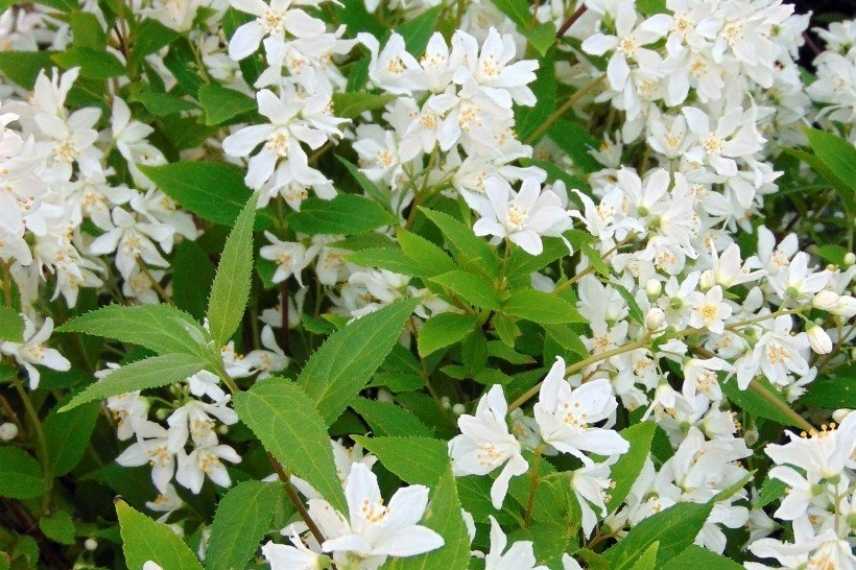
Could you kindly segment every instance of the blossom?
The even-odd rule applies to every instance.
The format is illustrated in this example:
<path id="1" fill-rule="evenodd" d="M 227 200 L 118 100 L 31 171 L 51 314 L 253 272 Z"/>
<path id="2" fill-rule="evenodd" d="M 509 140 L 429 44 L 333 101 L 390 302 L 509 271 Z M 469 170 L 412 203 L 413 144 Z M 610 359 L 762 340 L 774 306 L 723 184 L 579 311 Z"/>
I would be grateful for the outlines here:
<path id="1" fill-rule="evenodd" d="M 490 550 L 485 557 L 485 570 L 548 570 L 545 565 L 537 565 L 532 541 L 516 541 L 506 550 L 508 542 L 505 534 L 493 516 L 489 516 L 490 524 Z"/>
<path id="2" fill-rule="evenodd" d="M 295 37 L 302 38 L 316 36 L 324 32 L 325 28 L 323 21 L 311 17 L 304 11 L 293 6 L 306 5 L 316 5 L 320 2 L 309 0 L 272 0 L 269 4 L 261 0 L 230 0 L 231 6 L 240 11 L 248 13 L 257 17 L 237 28 L 229 43 L 229 56 L 234 60 L 242 60 L 257 51 L 262 39 L 267 36 L 281 39 L 287 32 Z"/>
<path id="3" fill-rule="evenodd" d="M 582 460 L 585 465 L 590 465 L 594 462 L 585 453 L 593 453 L 605 456 L 618 455 L 628 452 L 629 444 L 616 431 L 592 425 L 607 419 L 615 412 L 617 405 L 610 383 L 605 379 L 592 380 L 575 389 L 565 380 L 565 363 L 561 356 L 557 358 L 541 385 L 538 402 L 534 405 L 534 412 L 543 440 L 561 452 L 569 453 Z"/>
<path id="4" fill-rule="evenodd" d="M 26 370 L 30 389 L 34 390 L 38 387 L 40 380 L 40 373 L 36 366 L 42 366 L 59 371 L 66 371 L 70 369 L 71 363 L 55 349 L 44 346 L 52 334 L 54 325 L 52 318 L 47 317 L 38 331 L 34 322 L 28 318 L 24 318 L 23 342 L 5 341 L 0 344 L 0 353 L 8 355 L 14 358 L 16 362 Z"/>
<path id="5" fill-rule="evenodd" d="M 216 484 L 222 487 L 229 487 L 231 483 L 231 478 L 222 460 L 232 463 L 241 463 L 241 458 L 233 448 L 227 445 L 220 444 L 211 446 L 195 448 L 190 454 L 186 454 L 184 450 L 178 450 L 178 467 L 176 473 L 176 480 L 195 494 L 200 492 L 206 476 Z"/>
<path id="6" fill-rule="evenodd" d="M 501 386 L 495 385 L 479 401 L 475 415 L 462 414 L 457 420 L 461 433 L 449 441 L 449 449 L 453 470 L 456 476 L 471 475 L 485 475 L 504 465 L 502 470 L 491 486 L 491 501 L 494 507 L 498 509 L 502 506 L 511 477 L 523 474 L 527 471 L 528 465 L 521 453 L 520 443 L 510 432 L 506 422 L 507 406 Z"/>
<path id="7" fill-rule="evenodd" d="M 510 240 L 531 255 L 539 255 L 543 249 L 541 236 L 550 234 L 553 227 L 568 217 L 558 196 L 551 192 L 542 192 L 540 185 L 536 180 L 529 178 L 523 180 L 520 191 L 516 193 L 506 181 L 498 177 L 491 177 L 486 183 L 486 192 L 488 199 L 477 208 L 481 217 L 474 225 L 473 230 L 477 236 L 492 235 Z"/>
<path id="8" fill-rule="evenodd" d="M 706 293 L 696 292 L 691 293 L 688 299 L 692 306 L 689 318 L 689 325 L 695 328 L 706 328 L 712 332 L 720 334 L 724 333 L 724 321 L 730 317 L 732 309 L 728 303 L 723 301 L 723 290 L 718 284 L 710 289 Z"/>
<path id="9" fill-rule="evenodd" d="M 322 545 L 324 552 L 350 553 L 372 561 L 372 569 L 382 565 L 388 556 L 401 557 L 413 556 L 434 550 L 444 545 L 444 539 L 431 529 L 418 524 L 426 511 L 428 500 L 428 488 L 421 485 L 413 485 L 398 489 L 385 506 L 377 482 L 377 478 L 364 463 L 353 463 L 345 484 L 345 490 L 350 516 L 343 534 L 329 536 Z"/>

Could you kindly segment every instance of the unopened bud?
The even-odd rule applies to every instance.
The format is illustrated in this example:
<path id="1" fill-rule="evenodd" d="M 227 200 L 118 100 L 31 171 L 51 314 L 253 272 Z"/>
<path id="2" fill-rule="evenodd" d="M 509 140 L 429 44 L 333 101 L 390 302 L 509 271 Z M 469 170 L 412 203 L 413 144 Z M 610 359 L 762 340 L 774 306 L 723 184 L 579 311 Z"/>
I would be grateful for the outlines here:
<path id="1" fill-rule="evenodd" d="M 88 551 L 92 551 L 96 550 L 98 546 L 98 542 L 96 539 L 92 538 L 87 538 L 84 542 L 84 548 Z"/>
<path id="2" fill-rule="evenodd" d="M 450 397 L 444 396 L 440 399 L 441 406 L 445 409 L 450 409 L 451 407 L 451 402 L 449 398 Z"/>
<path id="3" fill-rule="evenodd" d="M 657 280 L 652 278 L 647 281 L 645 287 L 647 296 L 652 299 L 657 297 L 661 294 L 662 290 L 662 284 Z"/>
<path id="4" fill-rule="evenodd" d="M 856 253 L 852 252 L 848 252 L 844 257 L 843 260 L 845 267 L 849 267 L 854 265 L 855 263 L 856 265 Z"/>
<path id="5" fill-rule="evenodd" d="M 457 403 L 452 406 L 452 412 L 456 415 L 461 415 L 465 413 L 466 409 L 464 405 L 460 403 Z"/>
<path id="6" fill-rule="evenodd" d="M 393 396 L 390 391 L 383 389 L 378 390 L 376 399 L 379 401 L 384 402 L 390 403 L 394 402 Z"/>
<path id="7" fill-rule="evenodd" d="M 666 317 L 664 311 L 658 307 L 652 307 L 647 313 L 645 319 L 645 325 L 648 330 L 653 331 L 661 330 L 665 324 Z"/>
<path id="8" fill-rule="evenodd" d="M 829 290 L 822 290 L 813 297 L 812 304 L 815 308 L 827 311 L 831 310 L 835 307 L 839 300 L 839 295 L 833 291 Z"/>
<path id="9" fill-rule="evenodd" d="M 820 326 L 814 325 L 808 329 L 807 333 L 811 347 L 818 354 L 829 354 L 832 350 L 832 341 L 824 329 Z"/>
<path id="10" fill-rule="evenodd" d="M 702 273 L 699 282 L 699 286 L 702 291 L 706 291 L 715 285 L 716 279 L 714 272 L 711 270 L 707 270 Z"/>
<path id="11" fill-rule="evenodd" d="M 7 442 L 12 440 L 16 438 L 18 434 L 18 429 L 15 423 L 7 422 L 0 425 L 0 441 Z"/>
<path id="12" fill-rule="evenodd" d="M 169 410 L 165 408 L 161 408 L 155 411 L 155 418 L 161 421 L 165 420 L 170 413 L 170 410 Z"/>

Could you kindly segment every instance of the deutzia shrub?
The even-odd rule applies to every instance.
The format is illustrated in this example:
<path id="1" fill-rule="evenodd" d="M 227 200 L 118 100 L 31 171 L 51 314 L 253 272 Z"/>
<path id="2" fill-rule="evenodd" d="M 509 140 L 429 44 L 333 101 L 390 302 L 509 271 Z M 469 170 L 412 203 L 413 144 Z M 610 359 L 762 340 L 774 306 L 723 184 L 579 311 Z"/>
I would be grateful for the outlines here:
<path id="1" fill-rule="evenodd" d="M 781 0 L 40 0 L 3 3 L 0 33 L 0 568 L 159 570 L 577 570 L 733 569 L 856 570 L 856 253 L 856 22 L 798 13 Z"/>

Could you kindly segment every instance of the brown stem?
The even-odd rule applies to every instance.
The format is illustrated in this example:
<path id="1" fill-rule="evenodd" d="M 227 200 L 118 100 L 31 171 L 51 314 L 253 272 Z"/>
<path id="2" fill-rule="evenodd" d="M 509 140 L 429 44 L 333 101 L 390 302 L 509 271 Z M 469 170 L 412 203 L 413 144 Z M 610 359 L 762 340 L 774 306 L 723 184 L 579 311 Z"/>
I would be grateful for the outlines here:
<path id="1" fill-rule="evenodd" d="M 574 23 L 586 12 L 587 8 L 585 4 L 583 4 L 572 14 L 566 19 L 557 31 L 556 35 L 557 39 L 563 37 Z"/>
<path id="2" fill-rule="evenodd" d="M 283 350 L 287 353 L 289 352 L 289 330 L 288 323 L 289 317 L 288 294 L 288 289 L 286 281 L 282 281 L 280 285 L 281 318 L 282 322 L 280 332 L 280 344 Z"/>
<path id="3" fill-rule="evenodd" d="M 324 543 L 325 539 L 318 526 L 311 517 L 290 480 L 289 474 L 279 462 L 275 459 L 271 453 L 267 453 L 269 460 L 280 480 L 284 485 L 285 490 L 288 497 L 299 513 L 313 536 L 320 545 Z"/>

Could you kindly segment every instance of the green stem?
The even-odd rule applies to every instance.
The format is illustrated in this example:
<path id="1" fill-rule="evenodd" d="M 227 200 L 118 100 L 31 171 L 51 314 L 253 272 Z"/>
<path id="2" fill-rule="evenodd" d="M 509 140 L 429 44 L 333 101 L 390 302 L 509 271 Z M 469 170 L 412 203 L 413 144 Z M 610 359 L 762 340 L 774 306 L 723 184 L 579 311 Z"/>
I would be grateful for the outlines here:
<path id="1" fill-rule="evenodd" d="M 48 511 L 50 503 L 50 495 L 53 482 L 53 476 L 51 472 L 50 459 L 45 434 L 38 414 L 29 396 L 20 379 L 14 378 L 13 384 L 18 395 L 22 403 L 32 431 L 36 438 L 37 448 L 37 454 L 42 467 L 46 488 L 43 497 L 42 509 L 45 514 Z"/>
<path id="2" fill-rule="evenodd" d="M 533 132 L 526 138 L 525 143 L 530 144 L 535 142 L 552 127 L 554 123 L 563 117 L 565 113 L 571 109 L 582 97 L 597 87 L 602 81 L 604 76 L 599 76 L 582 86 L 575 92 L 555 111 Z"/>

